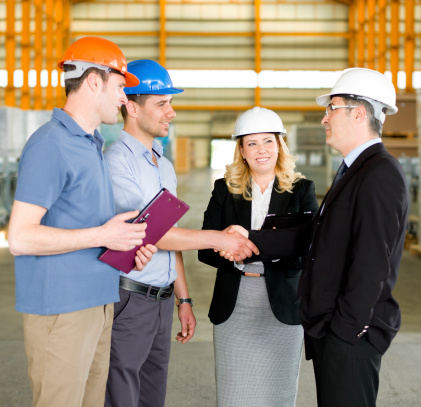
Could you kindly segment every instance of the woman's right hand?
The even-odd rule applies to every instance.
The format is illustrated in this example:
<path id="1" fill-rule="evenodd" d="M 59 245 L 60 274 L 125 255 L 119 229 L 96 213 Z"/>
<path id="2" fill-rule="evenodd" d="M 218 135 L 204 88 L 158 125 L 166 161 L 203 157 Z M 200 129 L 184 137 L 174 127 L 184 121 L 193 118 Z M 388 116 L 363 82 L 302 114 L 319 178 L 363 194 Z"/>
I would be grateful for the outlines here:
<path id="1" fill-rule="evenodd" d="M 249 233 L 246 229 L 239 225 L 232 225 L 225 229 L 229 234 L 237 232 L 247 238 L 249 237 Z"/>

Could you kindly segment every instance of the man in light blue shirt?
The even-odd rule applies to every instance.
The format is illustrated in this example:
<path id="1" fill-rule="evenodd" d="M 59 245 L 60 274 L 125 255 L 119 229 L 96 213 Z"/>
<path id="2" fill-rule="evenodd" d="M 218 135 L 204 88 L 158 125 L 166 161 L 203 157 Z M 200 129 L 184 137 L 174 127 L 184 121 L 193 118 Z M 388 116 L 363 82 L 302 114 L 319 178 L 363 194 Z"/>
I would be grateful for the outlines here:
<path id="1" fill-rule="evenodd" d="M 216 231 L 185 230 L 173 227 L 157 245 L 159 250 L 141 272 L 133 270 L 128 274 L 120 273 L 120 302 L 115 304 L 109 376 L 107 386 L 105 407 L 121 406 L 164 407 L 165 400 L 174 299 L 174 293 L 178 300 L 181 330 L 175 339 L 185 344 L 193 336 L 196 324 L 192 309 L 192 301 L 188 293 L 181 250 L 209 248 L 230 252 L 239 260 L 251 255 L 253 250 L 257 250 L 252 243 L 238 234 Z M 128 63 L 128 70 L 141 80 L 138 86 L 125 89 L 129 101 L 122 109 L 124 128 L 119 139 L 108 148 L 105 155 L 111 173 L 117 212 L 143 208 L 163 187 L 175 195 L 177 182 L 173 166 L 163 155 L 163 149 L 154 138 L 167 136 L 170 123 L 176 115 L 171 105 L 173 95 L 183 91 L 174 87 L 167 71 L 154 61 L 141 60 Z"/>

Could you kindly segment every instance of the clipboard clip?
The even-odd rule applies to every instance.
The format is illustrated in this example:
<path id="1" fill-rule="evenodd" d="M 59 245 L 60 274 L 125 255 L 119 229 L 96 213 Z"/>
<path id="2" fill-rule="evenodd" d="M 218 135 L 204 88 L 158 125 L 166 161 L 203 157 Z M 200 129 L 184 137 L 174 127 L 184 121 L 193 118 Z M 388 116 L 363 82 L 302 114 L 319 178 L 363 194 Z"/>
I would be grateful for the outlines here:
<path id="1" fill-rule="evenodd" d="M 149 216 L 151 214 L 147 213 L 141 218 L 140 218 L 138 223 L 144 223 Z"/>

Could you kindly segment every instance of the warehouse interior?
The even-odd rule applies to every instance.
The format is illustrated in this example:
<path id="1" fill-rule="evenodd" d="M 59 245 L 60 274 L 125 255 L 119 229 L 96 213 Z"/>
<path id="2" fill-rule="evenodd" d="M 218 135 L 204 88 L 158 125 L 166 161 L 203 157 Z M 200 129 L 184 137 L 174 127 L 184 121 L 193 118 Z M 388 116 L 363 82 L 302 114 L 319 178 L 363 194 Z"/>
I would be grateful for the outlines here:
<path id="1" fill-rule="evenodd" d="M 31 393 L 26 371 L 27 365 L 23 344 L 22 317 L 14 309 L 14 281 L 13 258 L 7 248 L 7 228 L 15 190 L 20 152 L 29 136 L 40 126 L 49 120 L 53 107 L 63 107 L 65 100 L 63 81 L 56 64 L 72 42 L 87 35 L 106 38 L 118 44 L 128 61 L 151 58 L 168 69 L 175 86 L 186 90 L 174 97 L 172 105 L 178 115 L 171 125 L 169 137 L 162 141 L 166 157 L 172 161 L 177 173 L 179 196 L 192 207 L 180 223 L 181 227 L 200 229 L 215 179 L 222 177 L 234 153 L 231 137 L 236 119 L 240 113 L 254 106 L 261 106 L 277 111 L 288 133 L 286 138 L 290 151 L 297 156 L 297 169 L 315 182 L 318 198 L 323 199 L 342 158 L 338 153 L 326 146 L 324 128 L 320 123 L 325 110 L 315 103 L 316 97 L 329 91 L 342 70 L 351 67 L 364 67 L 377 70 L 389 76 L 397 91 L 398 114 L 387 117 L 383 130 L 383 143 L 404 167 L 411 199 L 407 235 L 398 284 L 393 293 L 401 306 L 403 317 L 402 328 L 383 360 L 378 407 L 398 406 L 413 407 L 421 405 L 421 391 L 418 374 L 421 361 L 421 306 L 419 300 L 421 289 L 421 246 L 419 242 L 421 207 L 419 203 L 421 142 L 421 0 L 0 0 L 0 265 L 0 304 L 0 405 L 14 407 L 31 405 Z M 173 341 L 167 399 L 167 407 L 180 405 L 210 407 L 215 405 L 215 388 L 212 339 L 212 326 L 207 317 L 216 270 L 198 262 L 196 251 L 184 253 L 187 277 L 198 325 L 195 337 L 184 346 Z M 302 360 L 297 407 L 309 407 L 317 405 L 311 363 Z M 113 126 L 101 125 L 100 130 L 106 141 L 106 147 L 119 137 L 122 121 Z M 180 327 L 174 314 L 174 337 Z"/>

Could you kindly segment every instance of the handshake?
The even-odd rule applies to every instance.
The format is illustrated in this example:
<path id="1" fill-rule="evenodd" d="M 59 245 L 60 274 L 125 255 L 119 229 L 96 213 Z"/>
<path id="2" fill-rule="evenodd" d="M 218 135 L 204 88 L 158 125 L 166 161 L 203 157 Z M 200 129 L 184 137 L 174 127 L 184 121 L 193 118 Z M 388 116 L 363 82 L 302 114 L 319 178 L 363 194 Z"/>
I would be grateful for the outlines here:
<path id="1" fill-rule="evenodd" d="M 259 255 L 259 251 L 255 244 L 248 239 L 249 232 L 238 224 L 227 228 L 221 231 L 215 230 L 196 230 L 184 229 L 176 227 L 171 228 L 155 246 L 151 245 L 142 246 L 136 254 L 136 265 L 135 270 L 141 271 L 151 259 L 153 255 L 158 249 L 172 251 L 212 249 L 226 259 L 240 263 L 245 259 L 252 256 L 254 254 Z"/>
<path id="2" fill-rule="evenodd" d="M 254 255 L 252 254 L 259 255 L 259 251 L 255 244 L 248 239 L 249 235 L 248 231 L 241 226 L 237 225 L 232 225 L 222 231 L 222 234 L 219 248 L 214 249 L 215 252 L 219 252 L 220 256 L 230 261 L 235 261 L 241 264 L 243 260 Z"/>

